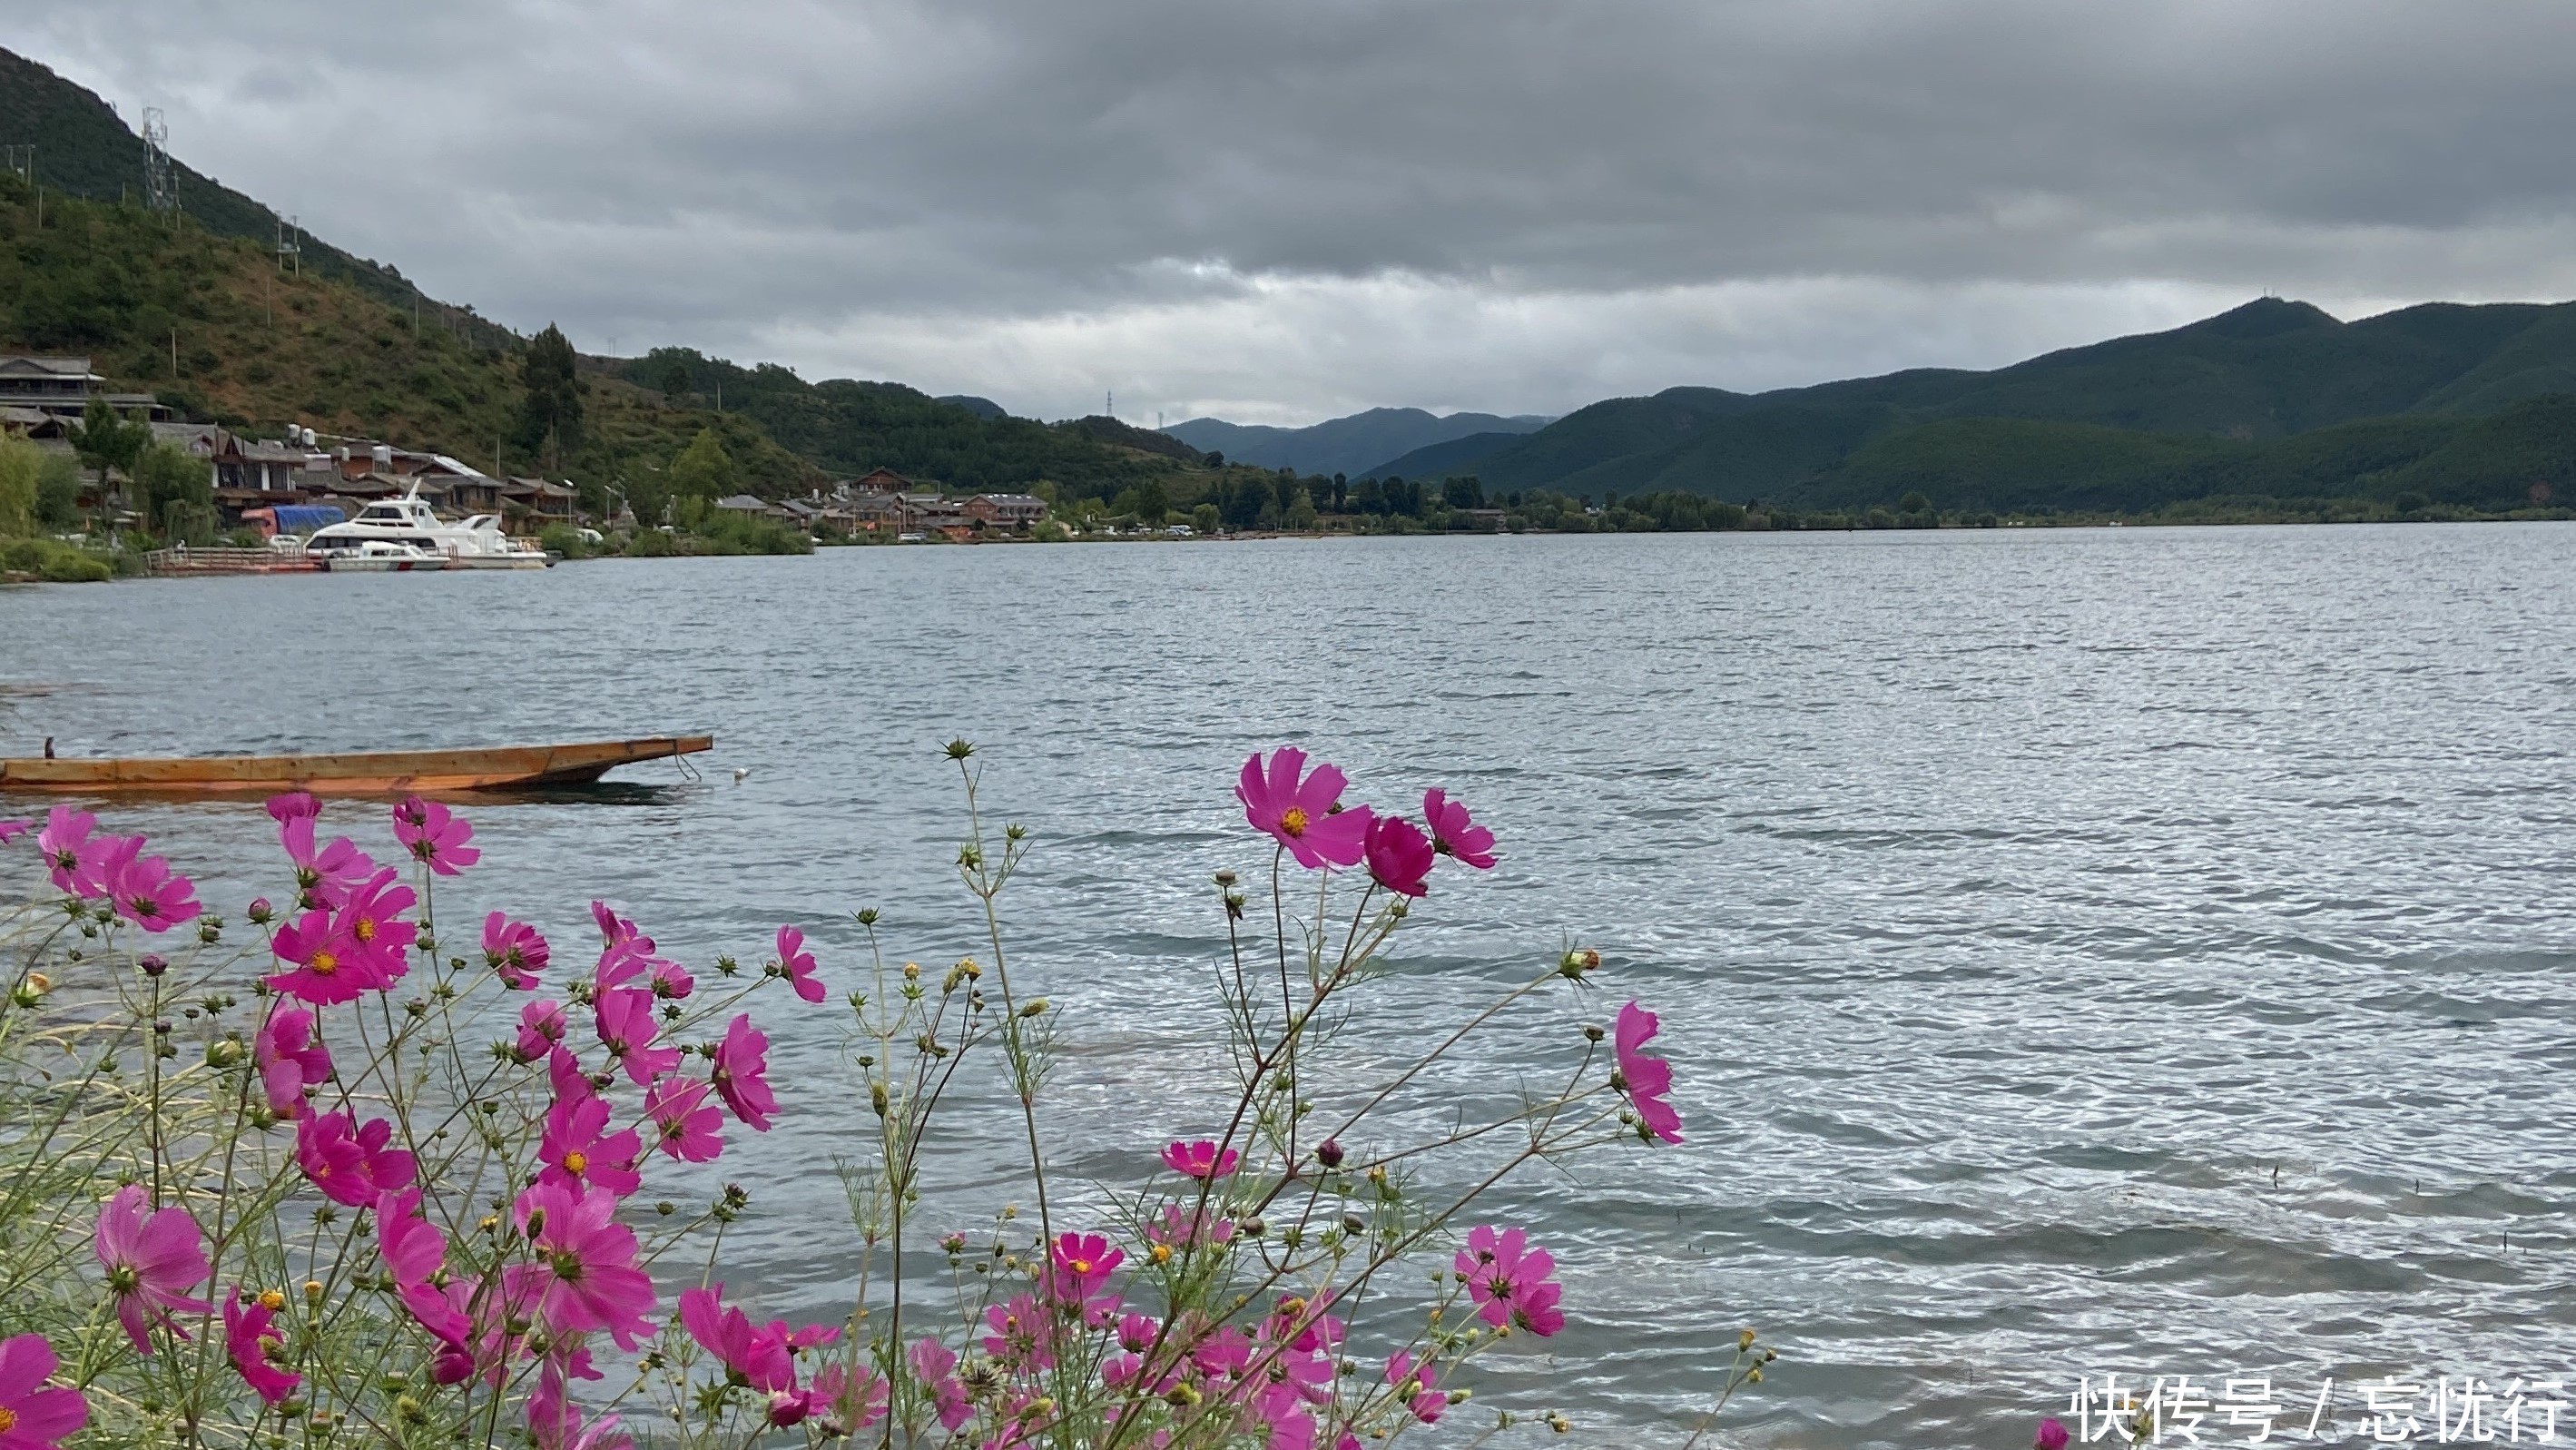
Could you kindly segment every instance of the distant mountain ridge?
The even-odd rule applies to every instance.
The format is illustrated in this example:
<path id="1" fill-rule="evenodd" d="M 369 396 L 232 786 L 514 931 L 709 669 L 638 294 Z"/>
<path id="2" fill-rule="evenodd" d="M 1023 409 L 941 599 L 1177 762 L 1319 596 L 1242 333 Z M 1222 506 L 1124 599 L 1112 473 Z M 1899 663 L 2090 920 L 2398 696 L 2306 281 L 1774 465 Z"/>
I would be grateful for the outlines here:
<path id="1" fill-rule="evenodd" d="M 1303 474 L 1360 476 L 1395 458 L 1425 447 L 1481 433 L 1525 434 L 1546 426 L 1552 420 L 1539 414 L 1509 417 L 1470 412 L 1439 416 L 1417 408 L 1378 408 L 1296 429 L 1257 425 L 1240 425 L 1213 418 L 1192 419 L 1161 430 L 1202 452 L 1220 453 L 1230 460 L 1268 467 L 1293 467 Z"/>
<path id="2" fill-rule="evenodd" d="M 2576 304 L 2426 304 L 2346 323 L 2303 301 L 2264 298 L 2180 328 L 2066 349 L 1993 371 L 1922 369 L 1752 395 L 1682 386 L 1647 397 L 1604 400 L 1470 459 L 1426 461 L 1478 475 L 1487 491 L 1546 488 L 1574 495 L 1682 491 L 1737 500 L 1774 499 L 1806 506 L 1856 501 L 1856 476 L 1836 471 L 1865 450 L 1936 424 L 1973 419 L 2087 425 L 2099 443 L 2121 433 L 2244 443 L 2285 438 L 2371 419 L 2410 415 L 2484 416 L 2548 394 L 2576 393 Z M 1950 451 L 1949 478 L 1974 480 L 1976 459 Z M 2071 435 L 2056 435 L 2052 448 L 2078 452 Z M 1994 429 L 1951 436 L 2001 438 Z"/>

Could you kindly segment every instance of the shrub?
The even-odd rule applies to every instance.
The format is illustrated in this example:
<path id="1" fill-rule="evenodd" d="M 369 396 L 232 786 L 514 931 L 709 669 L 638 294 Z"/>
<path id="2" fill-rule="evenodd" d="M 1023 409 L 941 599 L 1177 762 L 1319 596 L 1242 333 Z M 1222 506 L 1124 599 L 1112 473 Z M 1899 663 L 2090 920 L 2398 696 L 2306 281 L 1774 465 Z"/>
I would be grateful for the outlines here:
<path id="1" fill-rule="evenodd" d="M 1431 878 L 1493 868 L 1493 834 L 1435 790 L 1420 824 L 1341 803 L 1342 774 L 1289 748 L 1246 762 L 1237 794 L 1273 878 L 1257 890 L 1222 872 L 1207 903 L 1230 945 L 1207 964 L 1228 1040 L 1167 1144 L 1048 1146 L 1058 1012 L 1011 975 L 998 902 L 1033 850 L 1027 830 L 987 824 L 969 744 L 955 743 L 967 807 L 956 863 L 979 960 L 893 967 L 865 910 L 851 962 L 825 966 L 799 926 L 693 972 L 602 901 L 595 960 L 501 911 L 442 927 L 480 854 L 467 821 L 416 797 L 391 812 L 398 867 L 380 867 L 349 837 L 322 842 L 312 796 L 279 796 L 281 908 L 252 901 L 245 933 L 205 910 L 171 862 L 58 806 L 34 842 L 60 901 L 15 920 L 0 1014 L 0 1267 L 10 1291 L 11 1362 L 70 1373 L 19 1432 L 52 1439 L 82 1416 L 114 1443 L 494 1445 L 615 1447 L 621 1416 L 650 1412 L 681 1445 L 867 1436 L 872 1443 L 1087 1447 L 1349 1446 L 1458 1413 L 1465 1368 L 1514 1336 L 1546 1340 L 1565 1323 L 1554 1257 L 1520 1228 L 1475 1221 L 1477 1200 L 1514 1170 L 1573 1154 L 1680 1142 L 1655 1016 L 1631 1001 L 1609 1029 L 1572 1022 L 1517 1049 L 1537 1088 L 1507 1103 L 1463 1104 L 1438 1089 L 1444 1066 L 1498 1019 L 1517 1030 L 1603 973 L 1598 953 L 1570 949 L 1391 1064 L 1334 1055 Z M 851 1309 L 834 1324 L 767 1322 L 724 1288 L 726 1229 L 761 1209 L 740 1186 L 693 1194 L 686 1169 L 800 1111 L 846 1115 Z M 771 1083 L 763 1018 L 849 1042 L 857 1091 L 845 1107 L 808 1082 Z M 973 1231 L 922 1206 L 963 1177 L 997 1196 Z M 1715 1387 L 1720 1404 L 1768 1358 L 1745 1333 Z M 981 1148 L 1000 1128 L 1027 1156 L 998 1182 Z M 975 1121 L 966 1083 L 991 1081 L 1003 1123 Z M 809 1213 L 780 1226 L 823 1248 Z"/>

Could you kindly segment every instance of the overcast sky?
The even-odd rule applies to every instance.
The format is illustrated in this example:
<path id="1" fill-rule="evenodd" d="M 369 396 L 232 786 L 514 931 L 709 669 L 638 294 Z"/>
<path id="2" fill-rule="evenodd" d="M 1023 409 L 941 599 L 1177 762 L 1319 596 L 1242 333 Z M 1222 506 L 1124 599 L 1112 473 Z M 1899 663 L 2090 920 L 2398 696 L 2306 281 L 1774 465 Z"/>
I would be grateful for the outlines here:
<path id="1" fill-rule="evenodd" d="M 180 158 L 454 300 L 526 330 L 558 321 L 585 351 L 681 343 L 737 359 L 985 395 L 1046 418 L 1095 411 L 1113 387 L 1121 417 L 1300 423 L 1376 405 L 1544 413 L 1684 383 L 1755 389 L 1918 365 L 1993 366 L 2045 349 L 2183 322 L 2272 290 L 2351 316 L 2413 301 L 2576 298 L 2576 5 L 2564 0 L 2230 0 L 2208 3 L 1957 0 L 1420 0 L 969 0 L 838 4 L 84 0 L 0 18 L 0 41 L 101 92 L 130 119 L 161 105 Z"/>

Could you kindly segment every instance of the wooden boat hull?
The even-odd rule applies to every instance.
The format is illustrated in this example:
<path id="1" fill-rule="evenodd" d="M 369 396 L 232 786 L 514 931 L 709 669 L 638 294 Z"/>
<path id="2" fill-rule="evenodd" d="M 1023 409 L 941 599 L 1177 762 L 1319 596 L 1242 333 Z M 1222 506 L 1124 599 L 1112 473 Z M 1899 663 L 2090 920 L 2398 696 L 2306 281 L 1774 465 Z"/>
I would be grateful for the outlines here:
<path id="1" fill-rule="evenodd" d="M 85 794 L 271 794 L 298 789 L 332 795 L 380 795 L 540 788 L 596 782 L 613 767 L 707 751 L 714 744 L 711 734 L 543 746 L 433 751 L 367 752 L 318 755 L 86 759 L 0 758 L 0 793 Z"/>

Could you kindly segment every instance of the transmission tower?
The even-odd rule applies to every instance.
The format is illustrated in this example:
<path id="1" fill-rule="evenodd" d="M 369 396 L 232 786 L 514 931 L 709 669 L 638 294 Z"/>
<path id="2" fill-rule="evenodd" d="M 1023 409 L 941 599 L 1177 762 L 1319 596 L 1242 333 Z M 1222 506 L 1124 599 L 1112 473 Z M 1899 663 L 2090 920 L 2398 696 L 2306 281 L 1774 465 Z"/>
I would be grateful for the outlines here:
<path id="1" fill-rule="evenodd" d="M 279 272 L 285 272 L 292 268 L 293 274 L 300 277 L 301 232 L 298 218 L 278 219 L 277 264 Z"/>
<path id="2" fill-rule="evenodd" d="M 148 209 L 158 212 L 173 211 L 178 206 L 171 163 L 167 150 L 168 130 L 162 111 L 158 108 L 146 108 L 143 115 L 142 138 L 146 146 L 145 165 L 146 200 Z"/>

